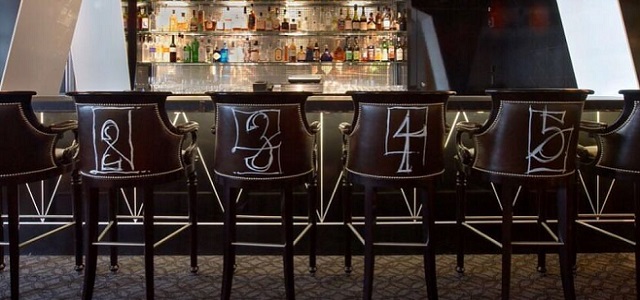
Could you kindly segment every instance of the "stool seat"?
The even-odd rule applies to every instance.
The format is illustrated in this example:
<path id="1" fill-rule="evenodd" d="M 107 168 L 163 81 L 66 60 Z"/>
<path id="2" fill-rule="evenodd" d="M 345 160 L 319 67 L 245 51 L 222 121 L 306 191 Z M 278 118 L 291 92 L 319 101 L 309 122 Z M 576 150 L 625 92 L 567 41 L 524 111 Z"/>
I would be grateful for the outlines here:
<path id="1" fill-rule="evenodd" d="M 31 105 L 32 97 L 37 93 L 29 91 L 0 91 L 0 119 L 2 123 L 0 127 L 0 137 L 3 141 L 0 145 L 0 185 L 2 189 L 0 197 L 0 242 L 4 242 L 4 222 L 2 218 L 2 201 L 7 202 L 8 231 L 9 239 L 8 243 L 10 263 L 11 299 L 19 299 L 19 250 L 20 246 L 19 231 L 20 218 L 18 185 L 45 180 L 71 173 L 71 198 L 73 210 L 71 220 L 29 240 L 36 241 L 48 236 L 52 233 L 68 227 L 74 228 L 76 270 L 82 270 L 84 266 L 82 262 L 82 227 L 81 210 L 79 201 L 80 183 L 78 173 L 74 170 L 77 164 L 76 155 L 78 151 L 76 136 L 77 122 L 73 120 L 67 120 L 46 126 L 41 123 L 36 116 Z M 4 245 L 0 245 L 0 270 L 5 269 L 4 256 Z M 63 140 L 65 133 L 73 138 L 69 146 L 63 147 Z"/>
<path id="2" fill-rule="evenodd" d="M 310 241 L 309 270 L 313 273 L 316 269 L 316 207 L 317 203 L 316 136 L 320 129 L 319 122 L 307 123 L 304 107 L 306 100 L 312 94 L 300 92 L 258 92 L 254 93 L 209 93 L 215 105 L 216 117 L 212 131 L 215 135 L 214 181 L 221 186 L 224 211 L 224 246 L 223 279 L 220 299 L 230 299 L 237 247 L 242 246 L 276 247 L 282 249 L 286 299 L 295 299 L 293 260 L 295 242 L 308 232 Z M 238 197 L 242 197 L 242 204 L 249 201 L 248 191 L 280 190 L 281 196 L 282 244 L 248 242 L 238 241 L 236 235 L 237 219 L 241 217 L 236 215 Z M 295 201 L 292 188 L 298 186 L 307 187 L 307 213 L 305 229 L 295 239 L 293 218 Z M 254 216 L 251 222 L 258 222 L 262 219 L 273 219 L 266 216 Z"/>
<path id="3" fill-rule="evenodd" d="M 364 244 L 364 272 L 363 299 L 372 299 L 374 267 L 374 245 L 420 247 L 424 249 L 424 266 L 428 297 L 433 300 L 438 298 L 435 270 L 434 229 L 434 211 L 435 191 L 434 180 L 444 172 L 444 141 L 446 101 L 453 92 L 445 91 L 422 92 L 417 90 L 406 92 L 348 92 L 354 102 L 354 115 L 352 123 L 341 123 L 339 128 L 343 134 L 343 158 L 344 166 L 341 193 L 344 213 L 343 218 L 346 239 L 345 244 L 345 270 L 351 273 L 351 233 L 355 234 Z M 375 236 L 377 192 L 380 188 L 416 189 L 421 202 L 423 239 L 420 243 L 375 242 Z M 364 186 L 364 217 L 365 223 L 364 238 L 352 223 L 352 184 Z"/>
<path id="4" fill-rule="evenodd" d="M 75 100 L 78 117 L 80 149 L 79 155 L 81 166 L 79 171 L 85 188 L 87 209 L 86 244 L 87 251 L 85 275 L 82 298 L 92 299 L 97 265 L 98 246 L 107 246 L 111 249 L 110 255 L 111 271 L 118 271 L 117 247 L 139 245 L 144 248 L 146 289 L 146 299 L 154 299 L 154 266 L 153 262 L 154 248 L 185 229 L 189 234 L 191 266 L 191 272 L 197 272 L 197 187 L 195 165 L 198 123 L 190 122 L 174 126 L 169 120 L 165 108 L 166 97 L 171 93 L 157 92 L 101 92 L 79 92 L 67 93 Z M 186 223 L 158 243 L 154 240 L 154 186 L 177 180 L 187 178 L 188 194 L 188 213 Z M 118 243 L 118 200 L 119 190 L 133 187 L 142 189 L 143 203 L 143 232 L 142 243 Z M 108 224 L 99 236 L 98 225 L 99 190 L 105 188 L 108 192 Z M 100 240 L 108 234 L 110 240 L 106 242 Z"/>
<path id="5" fill-rule="evenodd" d="M 512 247 L 518 245 L 559 246 L 561 274 L 565 299 L 576 299 L 571 265 L 576 252 L 573 246 L 574 225 L 576 156 L 578 132 L 584 101 L 592 91 L 580 89 L 505 89 L 485 91 L 492 97 L 492 109 L 488 119 L 484 124 L 461 122 L 456 124 L 457 160 L 458 171 L 456 175 L 457 195 L 457 207 L 458 249 L 456 271 L 464 273 L 464 256 L 465 230 L 469 229 L 502 249 L 502 299 L 509 299 Z M 513 230 L 513 207 L 521 198 L 522 189 L 536 192 L 539 210 L 535 223 L 539 226 L 538 241 L 513 243 L 512 236 L 520 232 Z M 501 216 L 466 216 L 466 188 L 468 179 L 478 179 L 491 184 L 501 210 Z M 547 192 L 555 188 L 557 195 L 558 218 L 557 233 L 551 234 L 553 241 L 541 241 L 543 233 L 551 232 L 546 215 Z M 501 223 L 501 236 L 496 238 L 482 232 L 476 225 L 491 220 Z M 544 252 L 540 249 L 538 267 L 540 271 L 544 271 Z M 472 146 L 468 145 L 467 137 L 471 138 Z"/>

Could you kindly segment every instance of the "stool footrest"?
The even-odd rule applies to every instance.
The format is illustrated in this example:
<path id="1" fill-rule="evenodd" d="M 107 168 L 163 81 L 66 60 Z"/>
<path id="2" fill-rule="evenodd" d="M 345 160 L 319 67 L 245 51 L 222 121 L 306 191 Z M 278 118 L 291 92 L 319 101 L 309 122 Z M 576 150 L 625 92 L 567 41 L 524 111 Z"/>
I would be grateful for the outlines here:
<path id="1" fill-rule="evenodd" d="M 425 243 L 410 243 L 392 242 L 378 242 L 374 243 L 374 246 L 387 246 L 406 247 L 425 247 L 429 246 Z"/>
<path id="2" fill-rule="evenodd" d="M 581 225 L 594 230 L 598 232 L 602 233 L 606 235 L 622 241 L 628 244 L 635 246 L 636 242 L 609 231 L 603 229 L 593 225 L 588 221 L 576 221 L 577 224 Z"/>
<path id="3" fill-rule="evenodd" d="M 100 246 L 116 246 L 135 247 L 142 247 L 146 244 L 142 243 L 137 243 L 117 242 L 94 242 L 93 245 Z"/>
<path id="4" fill-rule="evenodd" d="M 267 243 L 247 242 L 235 242 L 231 244 L 235 246 L 243 246 L 258 247 L 277 248 L 284 248 L 285 245 L 283 244 Z"/>

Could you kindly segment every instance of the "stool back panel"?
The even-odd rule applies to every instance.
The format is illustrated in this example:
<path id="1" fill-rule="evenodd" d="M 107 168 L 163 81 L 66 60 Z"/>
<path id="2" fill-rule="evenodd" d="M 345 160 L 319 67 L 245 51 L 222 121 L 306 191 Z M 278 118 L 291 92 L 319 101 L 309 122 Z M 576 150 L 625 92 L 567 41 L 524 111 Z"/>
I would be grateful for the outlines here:
<path id="1" fill-rule="evenodd" d="M 394 179 L 427 177 L 441 174 L 444 170 L 444 149 L 445 103 L 449 94 L 441 93 L 430 95 L 423 93 L 410 94 L 406 93 L 356 94 L 351 95 L 357 104 L 353 130 L 348 139 L 348 150 L 346 168 L 352 173 L 380 179 Z"/>
<path id="2" fill-rule="evenodd" d="M 216 103 L 216 137 L 214 169 L 217 175 L 236 179 L 263 180 L 281 178 L 291 178 L 310 173 L 313 169 L 313 157 L 314 137 L 308 130 L 308 126 L 303 115 L 303 107 L 301 103 L 279 103 L 276 98 L 274 103 Z"/>
<path id="3" fill-rule="evenodd" d="M 526 95 L 522 97 L 515 95 L 508 95 L 504 98 L 494 95 L 494 107 L 492 115 L 485 125 L 486 130 L 474 137 L 476 148 L 476 157 L 473 168 L 496 175 L 537 178 L 542 177 L 560 177 L 569 175 L 574 173 L 576 166 L 576 152 L 579 124 L 586 94 L 581 98 L 572 94 L 566 99 L 561 95 Z"/>
<path id="4" fill-rule="evenodd" d="M 36 93 L 26 92 L 22 93 L 10 92 L 0 92 L 0 119 L 2 123 L 0 127 L 0 135 L 4 141 L 0 145 L 0 178 L 8 178 L 52 170 L 57 168 L 54 151 L 57 135 L 46 130 L 37 119 L 31 107 L 31 96 Z"/>
<path id="5" fill-rule="evenodd" d="M 179 171 L 184 167 L 181 156 L 182 136 L 173 131 L 172 125 L 166 123 L 166 112 L 156 103 L 106 103 L 78 103 L 77 107 L 79 127 L 81 174 L 95 179 L 126 179 L 145 180 Z M 160 97 L 160 101 L 164 101 L 164 97 Z"/>
<path id="6" fill-rule="evenodd" d="M 625 95 L 625 106 L 619 120 L 612 125 L 613 130 L 600 136 L 600 156 L 596 166 L 609 169 L 619 172 L 640 174 L 640 155 L 637 154 L 640 147 L 640 90 L 635 91 L 628 91 Z"/>

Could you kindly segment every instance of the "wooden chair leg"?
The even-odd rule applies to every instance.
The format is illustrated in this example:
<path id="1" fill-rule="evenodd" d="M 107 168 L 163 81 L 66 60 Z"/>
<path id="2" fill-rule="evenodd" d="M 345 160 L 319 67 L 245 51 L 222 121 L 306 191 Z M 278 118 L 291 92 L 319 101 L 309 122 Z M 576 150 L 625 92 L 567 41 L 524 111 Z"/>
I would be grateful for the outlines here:
<path id="1" fill-rule="evenodd" d="M 573 272 L 573 258 L 575 254 L 571 252 L 574 248 L 572 244 L 574 240 L 573 235 L 574 230 L 573 205 L 575 205 L 575 191 L 572 180 L 567 180 L 563 186 L 558 187 L 557 194 L 558 218 L 558 235 L 559 241 L 563 243 L 559 250 L 559 254 L 560 268 L 564 294 L 564 299 L 576 299 Z"/>
<path id="2" fill-rule="evenodd" d="M 4 232 L 4 222 L 2 218 L 3 208 L 3 202 L 6 198 L 3 194 L 4 187 L 0 186 L 0 242 L 4 242 L 5 241 Z M 6 266 L 5 264 L 4 255 L 5 254 L 3 246 L 0 246 L 0 271 L 4 270 Z"/>
<path id="3" fill-rule="evenodd" d="M 425 247 L 424 252 L 424 267 L 428 299 L 433 300 L 438 299 L 436 272 L 436 257 L 434 241 L 435 226 L 434 209 L 435 196 L 436 194 L 434 185 L 432 181 L 429 180 L 426 192 L 424 189 L 420 189 L 422 204 L 422 222 Z"/>
<path id="4" fill-rule="evenodd" d="M 19 216 L 18 187 L 15 185 L 10 185 L 6 187 L 7 191 L 7 203 L 9 247 L 10 273 L 10 279 L 11 299 L 15 300 L 19 299 Z"/>
<path id="5" fill-rule="evenodd" d="M 153 187 L 144 187 L 144 217 L 143 221 L 144 233 L 144 254 L 145 268 L 146 290 L 146 298 L 149 300 L 154 300 L 154 236 L 154 206 Z"/>
<path id="6" fill-rule="evenodd" d="M 86 188 L 88 199 L 86 202 L 86 235 L 84 240 L 86 256 L 85 260 L 84 281 L 83 286 L 82 299 L 87 300 L 92 299 L 96 274 L 98 249 L 94 243 L 97 239 L 98 225 L 98 210 L 99 190 L 96 188 Z"/>
<path id="7" fill-rule="evenodd" d="M 188 206 L 189 212 L 190 234 L 190 273 L 197 273 L 199 269 L 198 264 L 198 229 L 197 222 L 198 224 L 197 211 L 197 177 L 195 172 L 188 175 Z"/>
<path id="8" fill-rule="evenodd" d="M 536 192 L 537 198 L 538 212 L 537 227 L 538 231 L 537 233 L 539 241 L 543 241 L 542 240 L 546 234 L 546 232 L 542 225 L 542 224 L 547 222 L 547 203 L 545 195 L 547 189 L 541 188 Z M 537 250 L 538 250 L 537 257 L 538 261 L 536 270 L 540 273 L 546 273 L 546 250 L 543 246 L 539 246 Z"/>
<path id="9" fill-rule="evenodd" d="M 108 211 L 109 221 L 113 225 L 109 231 L 111 241 L 118 241 L 118 222 L 117 218 L 118 204 L 118 195 L 119 189 L 115 188 L 110 188 L 108 191 Z M 118 271 L 119 267 L 118 260 L 118 250 L 117 246 L 110 246 L 110 271 L 114 272 Z"/>
<path id="10" fill-rule="evenodd" d="M 84 269 L 83 258 L 83 231 L 82 202 L 82 188 L 80 175 L 77 171 L 73 171 L 71 178 L 72 199 L 74 230 L 75 252 L 75 271 L 81 271 Z"/>
<path id="11" fill-rule="evenodd" d="M 352 222 L 352 213 L 351 206 L 352 208 L 351 197 L 351 191 L 352 185 L 346 180 L 346 175 L 342 175 L 341 190 L 339 194 L 341 198 L 343 209 L 343 227 L 345 237 L 344 262 L 345 266 L 344 267 L 345 272 L 349 275 L 352 271 L 352 253 L 351 246 L 352 234 L 351 230 L 349 226 Z"/>
<path id="12" fill-rule="evenodd" d="M 308 209 L 308 216 L 311 227 L 309 231 L 309 271 L 311 274 L 315 274 L 317 270 L 317 263 L 316 259 L 317 255 L 317 222 L 316 218 L 317 202 L 317 183 L 316 179 L 313 179 L 309 186 L 308 191 L 309 200 Z"/>
<path id="13" fill-rule="evenodd" d="M 464 274 L 464 252 L 465 230 L 463 223 L 465 221 L 466 205 L 466 186 L 467 182 L 466 175 L 463 171 L 457 171 L 456 176 L 456 218 L 457 240 L 456 267 L 456 272 L 460 274 Z"/>
<path id="14" fill-rule="evenodd" d="M 513 218 L 512 203 L 514 195 L 514 187 L 510 184 L 506 184 L 502 186 L 502 190 L 500 198 L 502 205 L 503 212 L 502 219 L 502 288 L 501 292 L 503 300 L 506 300 L 510 299 L 511 257 L 512 255 L 512 248 L 511 239 Z"/>
<path id="15" fill-rule="evenodd" d="M 282 197 L 281 208 L 283 231 L 284 252 L 283 255 L 284 275 L 286 298 L 290 300 L 295 299 L 294 276 L 294 250 L 293 243 L 294 239 L 293 220 L 293 195 L 291 187 L 286 187 Z"/>
<path id="16" fill-rule="evenodd" d="M 640 225 L 637 223 L 640 222 L 640 194 L 638 190 L 638 182 L 633 181 L 633 198 L 635 206 L 635 226 L 634 231 L 635 239 L 636 243 L 634 249 L 635 256 L 636 278 L 636 290 L 637 298 L 640 298 Z"/>
<path id="17" fill-rule="evenodd" d="M 364 241 L 365 239 L 364 252 L 364 274 L 363 295 L 363 299 L 368 300 L 372 298 L 373 287 L 374 265 L 375 261 L 374 252 L 374 233 L 375 217 L 376 195 L 376 191 L 375 187 L 365 186 L 365 216 Z"/>
<path id="18" fill-rule="evenodd" d="M 235 210 L 236 206 L 231 187 L 222 186 L 222 199 L 224 207 L 224 219 L 223 264 L 223 277 L 221 291 L 221 299 L 226 300 L 230 299 L 235 261 L 235 248 L 233 244 L 235 242 L 236 222 Z"/>

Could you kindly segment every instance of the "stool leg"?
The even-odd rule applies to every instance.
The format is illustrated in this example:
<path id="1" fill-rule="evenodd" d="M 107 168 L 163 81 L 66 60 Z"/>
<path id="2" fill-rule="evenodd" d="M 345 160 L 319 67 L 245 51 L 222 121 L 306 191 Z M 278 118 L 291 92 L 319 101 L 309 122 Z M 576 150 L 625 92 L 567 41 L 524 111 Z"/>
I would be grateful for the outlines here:
<path id="1" fill-rule="evenodd" d="M 433 238 L 435 231 L 434 206 L 436 191 L 432 180 L 427 182 L 427 190 L 421 189 L 420 188 L 422 204 L 422 221 L 424 240 L 426 246 L 424 250 L 424 260 L 425 276 L 427 287 L 427 291 L 428 299 L 433 300 L 438 299 L 436 272 L 436 259 L 434 243 L 435 239 Z"/>
<path id="2" fill-rule="evenodd" d="M 365 242 L 364 249 L 364 272 L 363 299 L 372 299 L 374 268 L 375 257 L 374 256 L 374 229 L 375 221 L 376 191 L 374 187 L 366 186 L 365 189 L 365 219 L 364 238 Z"/>
<path id="3" fill-rule="evenodd" d="M 636 282 L 637 298 L 640 298 L 640 244 L 639 246 L 640 240 L 640 224 L 637 223 L 640 222 L 640 197 L 638 189 L 638 182 L 634 180 L 633 185 L 633 198 L 635 206 L 635 229 L 634 231 L 636 244 L 634 248 L 635 257 L 636 275 Z"/>
<path id="4" fill-rule="evenodd" d="M 6 187 L 7 189 L 7 194 L 8 224 L 9 246 L 10 273 L 11 299 L 19 300 L 19 210 L 18 187 L 15 185 L 10 185 Z"/>
<path id="5" fill-rule="evenodd" d="M 190 273 L 197 273 L 199 269 L 198 264 L 197 258 L 198 254 L 197 250 L 198 242 L 197 209 L 197 177 L 195 172 L 188 175 L 188 192 L 189 194 L 188 199 L 190 231 Z"/>
<path id="6" fill-rule="evenodd" d="M 154 226 L 154 202 L 153 187 L 144 187 L 144 217 L 143 221 L 144 233 L 144 253 L 145 267 L 146 289 L 146 298 L 149 300 L 154 300 Z"/>
<path id="7" fill-rule="evenodd" d="M 92 299 L 96 275 L 98 247 L 93 243 L 97 240 L 98 224 L 98 212 L 99 190 L 96 188 L 86 188 L 88 196 L 88 201 L 86 201 L 86 234 L 84 242 L 86 254 L 85 261 L 84 280 L 82 298 L 86 300 Z"/>
<path id="8" fill-rule="evenodd" d="M 224 227 L 223 262 L 223 276 L 221 296 L 221 300 L 226 300 L 230 299 L 235 260 L 235 249 L 234 245 L 236 232 L 235 199 L 232 194 L 232 188 L 224 186 L 222 190 L 222 199 L 225 211 L 224 212 Z"/>
<path id="9" fill-rule="evenodd" d="M 82 190 L 81 179 L 79 174 L 77 170 L 74 170 L 71 175 L 72 201 L 73 211 L 74 229 L 75 251 L 75 271 L 81 271 L 84 269 L 83 258 L 83 235 L 82 228 L 83 224 L 82 209 Z"/>
<path id="10" fill-rule="evenodd" d="M 308 214 L 309 221 L 311 225 L 309 232 L 309 271 L 311 274 L 315 274 L 317 270 L 316 258 L 317 254 L 317 222 L 316 218 L 317 202 L 317 179 L 313 178 L 309 186 L 308 191 L 309 195 Z"/>
<path id="11" fill-rule="evenodd" d="M 113 188 L 108 189 L 108 201 L 109 210 L 108 208 L 109 222 L 113 223 L 109 232 L 111 241 L 118 241 L 118 222 L 117 218 L 118 204 L 118 195 L 119 189 Z M 118 271 L 119 267 L 118 260 L 118 250 L 117 246 L 110 246 L 110 271 L 114 272 Z"/>
<path id="12" fill-rule="evenodd" d="M 350 226 L 352 222 L 352 212 L 351 193 L 352 185 L 347 181 L 346 174 L 343 174 L 341 181 L 341 190 L 340 195 L 342 203 L 343 209 L 343 220 L 345 239 L 345 252 L 344 256 L 345 264 L 344 270 L 349 275 L 352 271 L 352 257 L 351 246 L 352 234 Z"/>
<path id="13" fill-rule="evenodd" d="M 538 216 L 537 222 L 538 232 L 538 240 L 541 241 L 546 232 L 542 226 L 542 224 L 547 222 L 547 203 L 545 195 L 546 189 L 541 187 L 537 192 Z M 537 255 L 538 257 L 537 267 L 537 271 L 541 273 L 546 273 L 546 250 L 543 246 L 539 246 Z"/>
<path id="14" fill-rule="evenodd" d="M 506 300 L 510 299 L 511 256 L 512 252 L 511 237 L 513 216 L 512 207 L 512 203 L 514 195 L 514 187 L 510 184 L 506 184 L 502 186 L 502 190 L 500 198 L 503 210 L 502 223 L 502 299 Z"/>
<path id="15" fill-rule="evenodd" d="M 3 189 L 4 189 L 1 185 L 0 188 L 0 241 L 2 242 L 6 241 L 4 239 L 4 222 L 2 218 L 3 208 L 3 200 L 7 198 L 2 195 L 3 193 Z M 4 247 L 0 245 L 0 271 L 4 270 L 6 265 L 5 266 L 4 253 Z"/>
<path id="16" fill-rule="evenodd" d="M 283 258 L 286 299 L 295 299 L 294 278 L 294 261 L 293 263 L 294 255 L 293 242 L 294 238 L 293 221 L 293 196 L 291 187 L 285 187 L 281 204 L 281 208 L 283 231 L 284 249 Z"/>
<path id="17" fill-rule="evenodd" d="M 573 205 L 575 205 L 575 188 L 573 187 L 574 181 L 570 180 L 566 180 L 562 186 L 558 187 L 557 194 L 558 216 L 558 235 L 559 241 L 563 243 L 559 250 L 559 254 L 560 268 L 565 299 L 575 299 L 575 294 L 574 279 L 572 270 L 575 254 L 571 252 L 574 248 L 572 244 L 574 240 L 573 234 L 574 230 Z"/>
<path id="18" fill-rule="evenodd" d="M 465 222 L 466 206 L 466 186 L 467 182 L 466 175 L 463 171 L 457 171 L 456 176 L 456 218 L 457 240 L 456 267 L 456 272 L 460 274 L 464 274 L 464 252 L 465 230 L 463 223 Z"/>

